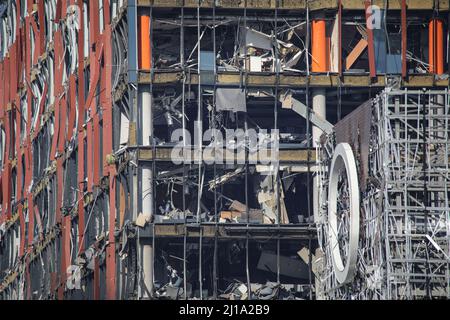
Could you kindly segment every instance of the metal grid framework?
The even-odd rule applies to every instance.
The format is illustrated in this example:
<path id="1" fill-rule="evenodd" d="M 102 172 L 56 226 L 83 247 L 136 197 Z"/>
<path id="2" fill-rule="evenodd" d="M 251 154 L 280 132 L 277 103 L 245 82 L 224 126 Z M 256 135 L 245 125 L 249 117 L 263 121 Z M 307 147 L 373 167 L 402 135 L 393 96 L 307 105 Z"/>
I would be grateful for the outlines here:
<path id="1" fill-rule="evenodd" d="M 141 169 L 137 178 L 140 190 L 138 204 L 144 214 L 151 212 L 150 216 L 161 217 L 157 204 L 169 200 L 159 191 L 162 186 L 173 193 L 174 187 L 193 192 L 196 199 L 192 200 L 184 191 L 175 213 L 181 214 L 178 221 L 183 231 L 181 239 L 183 263 L 179 264 L 178 271 L 183 277 L 179 298 L 188 298 L 189 290 L 188 286 L 196 284 L 199 288 L 196 298 L 203 299 L 209 298 L 204 292 L 215 298 L 233 286 L 226 288 L 220 287 L 219 276 L 223 271 L 219 257 L 219 252 L 225 245 L 218 226 L 226 224 L 221 220 L 221 211 L 227 198 L 223 186 L 231 173 L 235 172 L 236 178 L 240 179 L 246 218 L 242 219 L 240 224 L 227 223 L 227 228 L 236 232 L 243 231 L 240 237 L 245 253 L 245 278 L 239 279 L 248 287 L 252 287 L 251 280 L 255 272 L 251 268 L 251 246 L 259 243 L 254 233 L 264 228 L 250 220 L 249 199 L 254 191 L 249 185 L 250 179 L 260 173 L 250 173 L 249 151 L 244 152 L 245 163 L 239 167 L 235 164 L 221 165 L 216 163 L 208 165 L 201 162 L 181 165 L 175 170 L 155 161 L 155 157 L 139 163 Z M 194 110 L 191 120 L 183 116 L 181 122 L 181 129 L 187 129 L 194 120 L 219 132 L 226 126 L 223 120 L 227 114 L 217 108 L 216 96 L 219 89 L 225 87 L 218 82 L 218 66 L 214 65 L 212 70 L 203 71 L 203 52 L 209 52 L 215 57 L 220 51 L 224 39 L 220 39 L 220 26 L 228 26 L 237 30 L 245 28 L 257 19 L 247 16 L 246 7 L 239 14 L 237 19 L 228 21 L 217 14 L 214 6 L 211 12 L 202 12 L 199 5 L 196 11 L 185 12 L 184 8 L 177 12 L 178 20 L 169 21 L 152 7 L 143 9 L 140 14 L 149 16 L 153 52 L 157 57 L 159 48 L 154 38 L 161 37 L 156 28 L 166 23 L 176 24 L 179 28 L 179 66 L 168 68 L 168 70 L 182 69 L 182 79 L 175 84 L 168 84 L 180 93 L 180 101 L 173 106 L 181 107 L 181 114 L 185 115 L 190 109 Z M 142 116 L 138 121 L 138 138 L 141 144 L 154 154 L 158 145 L 157 141 L 164 141 L 163 133 L 156 131 L 157 113 L 164 109 L 166 96 L 161 94 L 161 86 L 151 80 L 148 85 L 139 81 L 138 86 L 138 109 L 144 108 L 147 94 L 152 106 L 152 115 L 148 118 Z M 274 230 L 272 235 L 265 233 L 263 243 L 273 244 L 275 253 L 274 257 L 276 281 L 280 285 L 282 274 L 280 259 L 282 258 L 282 239 L 288 239 L 283 225 L 287 223 L 280 208 L 281 180 L 282 169 L 278 167 L 270 172 L 266 183 L 269 191 L 274 198 L 273 205 L 274 222 L 266 223 L 265 230 Z M 161 253 L 168 250 L 153 231 L 151 237 L 141 236 L 138 241 L 139 250 L 138 263 L 143 267 L 138 269 L 139 296 L 146 296 L 146 288 L 152 290 L 157 282 L 156 272 L 162 265 L 158 260 Z M 278 101 L 281 92 L 277 80 L 275 85 L 268 88 L 258 87 L 267 97 L 276 97 L 273 101 L 273 109 L 270 113 L 274 120 L 270 128 L 278 129 L 279 110 Z M 287 29 L 291 27 L 287 22 L 283 23 L 276 8 L 262 19 L 267 27 L 268 21 L 275 26 L 274 31 L 282 27 Z M 240 66 L 240 83 L 232 87 L 243 87 L 242 92 L 246 99 L 250 96 L 248 86 L 248 70 Z M 251 118 L 241 113 L 235 116 L 241 120 L 234 124 L 242 130 L 252 127 Z M 158 66 L 158 60 L 153 58 L 150 70 L 139 70 L 141 78 L 149 71 L 151 75 L 168 67 Z M 301 233 L 314 226 L 309 223 L 291 224 L 291 229 Z M 196 141 L 195 147 L 189 142 L 184 142 L 202 157 L 203 141 Z M 307 236 L 297 245 L 307 248 L 312 248 L 312 237 L 307 231 Z M 311 298 L 313 289 L 307 284 L 296 290 Z M 205 230 L 209 226 L 214 229 L 213 239 L 208 239 Z M 198 239 L 189 236 L 189 229 L 198 229 Z M 198 83 L 190 83 L 190 73 L 198 74 Z M 208 197 L 212 200 L 208 208 L 204 208 L 203 203 Z M 194 202 L 194 210 L 190 215 L 188 201 Z M 194 274 L 198 271 L 198 278 L 186 279 L 190 273 Z M 281 73 L 278 67 L 273 73 L 278 80 Z M 150 175 L 152 177 L 150 185 L 144 183 Z M 211 261 L 212 271 L 208 267 L 204 261 Z M 274 51 L 274 59 L 279 60 L 278 51 Z M 191 57 L 197 57 L 197 63 L 190 62 Z M 146 126 L 151 127 L 150 132 L 144 133 Z M 146 248 L 151 246 L 150 253 L 146 254 Z M 197 270 L 189 269 L 189 265 L 194 265 Z M 209 35 L 209 41 L 204 39 L 204 34 Z M 308 272 L 308 283 L 313 273 Z M 150 267 L 145 264 L 151 258 Z M 252 299 L 252 295 L 246 295 L 246 299 Z M 238 44 L 240 38 L 232 39 Z M 305 261 L 311 261 L 307 254 Z M 210 113 L 204 112 L 210 107 Z"/>
<path id="2" fill-rule="evenodd" d="M 449 90 L 405 90 L 386 89 L 373 100 L 372 111 L 369 163 L 369 177 L 366 190 L 362 190 L 361 219 L 361 229 L 358 253 L 357 273 L 352 283 L 341 286 L 336 282 L 332 268 L 330 247 L 327 240 L 329 236 L 326 217 L 327 211 L 326 202 L 322 201 L 321 220 L 318 225 L 320 242 L 325 252 L 325 262 L 321 278 L 321 284 L 324 295 L 329 298 L 358 299 L 401 299 L 450 298 L 449 258 L 450 222 L 449 195 L 448 191 L 450 184 L 449 177 L 448 142 L 449 126 Z M 327 172 L 335 143 L 332 134 L 325 144 L 320 147 L 319 152 L 321 156 L 321 195 L 323 200 L 327 193 Z M 361 165 L 360 159 L 356 155 L 357 161 Z"/>

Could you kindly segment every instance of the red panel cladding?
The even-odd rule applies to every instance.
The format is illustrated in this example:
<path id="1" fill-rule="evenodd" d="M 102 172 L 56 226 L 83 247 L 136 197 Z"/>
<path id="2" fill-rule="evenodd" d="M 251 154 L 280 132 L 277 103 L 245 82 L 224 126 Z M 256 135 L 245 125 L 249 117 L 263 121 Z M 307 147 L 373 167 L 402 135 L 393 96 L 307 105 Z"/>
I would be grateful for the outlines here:
<path id="1" fill-rule="evenodd" d="M 21 203 L 18 207 L 19 220 L 20 226 L 20 239 L 19 256 L 23 256 L 25 252 L 25 246 L 26 244 L 25 239 L 26 241 L 25 234 L 25 219 L 23 211 L 23 206 Z"/>
<path id="2" fill-rule="evenodd" d="M 31 35 L 34 39 L 35 46 L 32 58 L 32 65 L 36 65 L 38 62 L 38 60 L 41 48 L 40 46 L 39 37 L 39 30 L 35 20 L 30 18 L 31 28 L 33 31 L 32 35 Z"/>
<path id="3" fill-rule="evenodd" d="M 63 181 L 64 176 L 63 171 L 63 163 L 64 159 L 60 156 L 57 160 L 56 170 L 57 186 L 57 193 L 55 211 L 56 218 L 56 222 L 61 225 L 62 232 L 61 239 L 61 258 L 60 281 L 60 286 L 58 289 L 58 299 L 63 299 L 64 295 L 67 267 L 67 256 L 66 251 L 65 244 L 67 240 L 67 234 L 66 223 L 61 211 L 62 207 L 63 191 Z"/>
<path id="4" fill-rule="evenodd" d="M 63 154 L 65 145 L 66 130 L 67 112 L 67 106 L 65 96 L 63 96 L 60 101 L 59 107 L 60 111 L 59 118 L 59 131 L 58 144 L 58 148 L 57 150 L 59 154 Z"/>
<path id="5" fill-rule="evenodd" d="M 10 164 L 9 160 L 7 160 L 4 165 L 3 171 L 2 174 L 2 209 L 3 217 L 7 219 L 8 218 L 10 217 L 9 213 L 10 199 L 9 189 L 10 183 Z"/>
<path id="6" fill-rule="evenodd" d="M 10 48 L 10 71 L 9 76 L 10 90 L 10 94 L 11 100 L 14 100 L 17 93 L 17 64 L 18 66 L 17 59 L 17 45 L 15 42 Z"/>
<path id="7" fill-rule="evenodd" d="M 113 152 L 113 143 L 112 139 L 113 133 L 113 127 L 112 120 L 113 116 L 112 111 L 112 85 L 111 81 L 112 77 L 112 53 L 111 46 L 109 41 L 105 41 L 104 60 L 105 67 L 103 68 L 102 77 L 105 89 L 102 93 L 103 99 L 103 149 L 104 171 L 109 177 L 109 231 L 109 244 L 106 250 L 106 299 L 116 299 L 116 269 L 115 250 L 116 248 L 114 236 L 114 232 L 116 224 L 116 182 L 115 178 L 116 174 L 115 164 L 109 165 L 106 160 L 108 155 Z M 107 24 L 104 35 L 104 39 L 111 39 L 111 27 Z"/>
<path id="8" fill-rule="evenodd" d="M 3 119 L 5 114 L 5 110 L 6 104 L 4 98 L 5 83 L 4 78 L 5 74 L 4 69 L 4 62 L 0 63 L 0 82 L 1 80 L 0 87 L 0 119 Z"/>
<path id="9" fill-rule="evenodd" d="M 23 150 L 20 145 L 21 136 L 20 131 L 16 134 L 15 148 L 17 155 L 17 164 L 16 168 L 17 176 L 17 191 L 16 195 L 17 199 L 21 199 L 22 197 L 22 191 L 21 193 L 22 185 L 22 181 L 21 177 L 22 177 L 24 173 L 22 171 L 22 158 Z M 19 112 L 16 112 L 16 122 L 20 128 L 21 118 L 22 116 L 26 116 L 21 114 L 19 109 Z M 15 105 L 19 106 L 20 108 L 20 100 L 18 94 L 16 97 Z"/>
<path id="10" fill-rule="evenodd" d="M 338 69 L 339 75 L 341 78 L 343 74 L 342 65 L 342 0 L 339 0 L 338 7 L 338 44 L 339 48 L 338 61 Z"/>
<path id="11" fill-rule="evenodd" d="M 84 59 L 80 58 L 78 66 L 78 121 L 77 125 L 78 137 L 78 206 L 78 220 L 79 248 L 80 252 L 84 251 L 84 247 L 83 234 L 85 226 L 84 207 L 83 191 L 84 189 L 84 155 L 85 135 L 83 127 L 85 119 L 85 105 L 84 101 L 85 95 L 84 84 L 85 86 L 84 75 Z M 78 57 L 84 57 L 84 41 L 79 41 L 78 50 Z M 78 35 L 79 39 L 84 39 L 84 28 L 80 28 Z M 80 14 L 80 25 L 84 25 L 84 15 Z M 83 6 L 83 0 L 78 0 L 78 5 L 81 9 Z"/>
<path id="12" fill-rule="evenodd" d="M 50 154 L 50 159 L 51 161 L 55 160 L 56 152 L 57 152 L 58 140 L 59 131 L 60 115 L 59 101 L 55 100 L 54 107 L 55 108 L 54 115 L 54 134 L 52 138 L 52 142 Z"/>
<path id="13" fill-rule="evenodd" d="M 28 14 L 31 14 L 33 9 L 34 0 L 27 0 L 27 10 Z M 56 1 L 59 2 L 61 1 Z"/>
<path id="14" fill-rule="evenodd" d="M 78 32 L 78 36 L 80 40 L 78 43 L 78 54 L 79 58 L 78 69 L 78 121 L 77 128 L 79 133 L 82 133 L 82 127 L 84 123 L 85 119 L 85 86 L 84 67 L 85 69 L 84 59 L 82 58 L 84 55 L 84 41 L 81 41 L 82 38 L 83 40 L 85 35 L 84 32 L 84 28 L 80 28 Z M 82 26 L 84 23 L 84 16 L 82 13 L 80 16 L 80 25 Z M 78 0 L 78 5 L 81 9 L 83 6 L 83 0 Z"/>
<path id="15" fill-rule="evenodd" d="M 21 69 L 25 69 L 25 67 L 24 63 L 26 59 L 27 41 L 26 30 L 27 32 L 26 23 L 27 20 L 25 19 L 23 26 L 20 30 L 20 35 L 21 47 L 20 45 L 21 53 L 21 62 L 22 62 L 19 67 Z M 22 74 L 22 72 L 19 73 L 19 74 L 21 78 L 23 77 Z M 23 78 L 22 81 L 24 80 Z"/>
<path id="16" fill-rule="evenodd" d="M 50 88 L 48 80 L 42 82 L 40 77 L 31 79 L 32 72 L 39 69 L 39 56 L 44 59 L 47 47 L 45 29 L 45 1 L 26 0 L 28 13 L 24 19 L 17 17 L 17 36 L 6 57 L 0 64 L 0 118 L 6 134 L 6 149 L 3 169 L 0 176 L 0 190 L 2 206 L 0 222 L 17 212 L 20 228 L 20 244 L 19 253 L 25 266 L 25 298 L 33 298 L 30 270 L 30 254 L 47 237 L 50 230 L 44 230 L 43 213 L 34 201 L 36 196 L 46 188 L 45 184 L 56 182 L 54 213 L 56 227 L 62 232 L 56 238 L 57 246 L 60 250 L 60 270 L 51 273 L 51 291 L 60 299 L 65 298 L 67 267 L 71 264 L 72 240 L 79 241 L 78 251 L 84 252 L 83 235 L 86 227 L 84 193 L 96 191 L 102 178 L 109 177 L 109 188 L 104 192 L 109 202 L 109 225 L 104 227 L 109 230 L 106 248 L 106 279 L 101 278 L 99 257 L 95 257 L 94 280 L 94 299 L 101 299 L 100 281 L 106 280 L 106 298 L 113 300 L 116 296 L 116 247 L 114 233 L 116 222 L 116 169 L 114 164 L 108 164 L 106 160 L 113 152 L 112 93 L 112 65 L 110 13 L 108 0 L 103 0 L 104 31 L 100 32 L 99 1 L 88 1 L 90 22 L 89 33 L 89 84 L 85 90 L 84 36 L 88 36 L 81 27 L 78 31 L 78 66 L 76 74 L 68 75 L 68 81 L 63 82 L 67 44 L 63 39 L 62 28 L 68 5 L 76 5 L 83 9 L 84 0 L 57 1 L 54 23 L 60 25 L 53 35 L 53 53 L 48 52 L 46 56 L 54 55 L 54 75 L 53 106 L 49 105 L 48 95 Z M 63 215 L 64 178 L 68 145 L 76 133 L 77 144 L 77 189 L 76 210 L 72 215 Z M 44 121 L 48 121 L 46 125 L 53 124 L 53 132 L 49 138 L 49 162 L 45 171 L 46 177 L 33 177 L 33 140 L 42 141 Z M 17 175 L 17 211 L 12 213 L 11 203 L 12 185 L 11 176 L 14 164 Z M 36 109 L 31 106 L 34 98 L 31 88 L 32 81 L 41 82 L 42 98 Z M 21 115 L 21 101 L 22 89 L 26 91 L 27 113 Z M 71 239 L 71 226 L 78 228 L 78 240 Z M 21 122 L 26 124 L 25 135 L 21 135 Z M 82 27 L 84 17 L 82 13 L 78 18 Z M 34 53 L 31 49 L 32 36 L 34 41 Z M 16 2 L 18 13 L 21 2 Z M 42 171 L 42 159 L 34 159 L 39 160 Z M 37 118 L 36 122 L 32 122 L 33 116 Z M 99 107 L 103 112 L 96 112 Z M 14 130 L 14 120 L 17 126 Z"/>
<path id="17" fill-rule="evenodd" d="M 110 10 L 103 10 L 104 20 L 105 29 L 107 28 L 105 27 L 110 27 L 110 19 L 111 21 L 110 14 Z M 103 0 L 103 8 L 109 8 L 110 6 L 110 0 Z M 106 37 L 105 39 L 112 39 L 107 37 Z M 107 41 L 105 41 L 105 43 L 110 43 Z"/>
<path id="18" fill-rule="evenodd" d="M 55 19 L 58 23 L 60 21 L 63 15 L 62 12 L 62 2 L 64 1 L 57 1 L 56 4 L 56 12 Z"/>
<path id="19" fill-rule="evenodd" d="M 31 28 L 30 23 L 31 17 L 27 16 L 24 23 L 25 29 L 25 35 L 24 39 L 25 41 L 24 48 L 23 48 L 25 52 L 23 58 L 24 56 L 25 66 L 25 79 L 28 84 L 31 82 L 31 58 L 32 60 L 31 53 L 31 39 L 30 32 Z"/>
<path id="20" fill-rule="evenodd" d="M 39 56 L 41 56 L 45 51 L 45 5 L 44 1 L 38 1 L 38 11 L 39 31 L 39 35 L 38 39 L 40 51 L 39 52 Z"/>
<path id="21" fill-rule="evenodd" d="M 55 213 L 56 215 L 56 222 L 61 224 L 62 220 L 62 214 L 61 210 L 62 206 L 63 190 L 62 186 L 63 186 L 64 177 L 63 170 L 63 164 L 64 158 L 63 160 L 61 157 L 56 160 L 57 162 L 56 174 L 57 182 L 57 192 Z"/>
<path id="22" fill-rule="evenodd" d="M 87 176 L 88 180 L 87 185 L 87 190 L 88 192 L 92 192 L 93 172 L 93 160 L 94 162 L 93 155 L 93 129 L 92 120 L 87 123 Z"/>
<path id="23" fill-rule="evenodd" d="M 35 218 L 34 220 L 33 203 L 33 198 L 31 193 L 30 192 L 27 196 L 27 202 L 28 206 L 27 210 L 28 220 L 28 247 L 31 247 L 33 243 L 34 235 L 34 224 Z"/>
<path id="24" fill-rule="evenodd" d="M 116 249 L 116 245 L 114 237 L 115 231 L 114 233 L 116 222 L 116 189 L 115 168 L 111 168 L 109 186 L 109 206 L 110 210 L 109 215 L 109 230 L 110 230 L 108 239 L 109 243 L 106 249 L 106 299 L 112 300 L 116 298 L 116 258 L 115 253 Z"/>
<path id="25" fill-rule="evenodd" d="M 92 1 L 88 4 L 90 4 L 89 12 L 90 20 L 90 30 L 91 58 L 92 56 L 92 50 L 96 47 L 92 45 L 96 43 L 97 43 L 97 39 L 99 32 L 99 10 L 98 1 Z"/>
<path id="26" fill-rule="evenodd" d="M 70 239 L 71 221 L 70 216 L 66 216 L 62 218 L 62 230 L 61 241 L 62 245 L 61 260 L 61 284 L 64 289 L 67 278 L 67 272 L 70 265 L 71 258 L 70 255 L 71 246 Z"/>
<path id="27" fill-rule="evenodd" d="M 64 71 L 63 69 L 64 67 L 64 52 L 62 35 L 60 30 L 58 30 L 54 35 L 54 41 L 55 63 L 55 71 L 54 75 L 55 89 L 55 96 L 58 97 L 63 92 L 62 83 L 62 75 Z"/>
<path id="28" fill-rule="evenodd" d="M 38 112 L 38 118 L 41 118 L 42 114 L 44 111 L 45 105 L 47 101 L 46 96 L 48 92 L 48 84 L 47 81 L 44 85 L 42 96 L 42 98 L 39 105 Z M 39 131 L 40 127 L 40 123 L 41 122 L 37 121 L 35 127 L 34 126 L 34 131 L 37 133 Z"/>
<path id="29" fill-rule="evenodd" d="M 11 182 L 10 178 L 11 172 L 11 161 L 10 163 L 11 156 L 10 152 L 11 148 L 11 118 L 10 116 L 11 112 L 7 112 L 4 119 L 5 127 L 5 156 L 4 167 L 2 173 L 2 213 L 4 213 L 5 217 L 10 218 L 10 186 Z"/>
<path id="30" fill-rule="evenodd" d="M 100 130 L 99 117 L 98 113 L 95 113 L 93 117 L 93 172 L 93 182 L 94 186 L 98 186 L 100 183 L 100 171 L 99 169 L 101 164 L 100 163 L 100 152 L 103 151 L 99 149 L 100 144 Z"/>
<path id="31" fill-rule="evenodd" d="M 94 298 L 95 300 L 99 300 L 100 298 L 100 275 L 99 264 L 99 260 L 98 256 L 95 256 L 94 259 Z"/>
<path id="32" fill-rule="evenodd" d="M 9 58 L 5 58 L 4 62 L 5 66 L 5 70 L 7 73 L 5 81 L 5 105 L 9 103 L 10 101 L 10 63 L 10 59 Z"/>

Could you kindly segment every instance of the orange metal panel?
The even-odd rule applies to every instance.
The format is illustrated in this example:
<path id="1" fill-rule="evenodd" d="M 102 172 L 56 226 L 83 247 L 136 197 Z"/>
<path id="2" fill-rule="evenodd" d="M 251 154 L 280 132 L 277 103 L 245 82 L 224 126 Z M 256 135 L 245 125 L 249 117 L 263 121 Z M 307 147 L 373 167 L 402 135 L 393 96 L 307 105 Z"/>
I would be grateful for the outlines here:
<path id="1" fill-rule="evenodd" d="M 312 23 L 312 67 L 311 72 L 328 72 L 327 64 L 328 66 L 327 50 L 326 27 L 326 20 L 313 20 Z"/>
<path id="2" fill-rule="evenodd" d="M 440 75 L 444 73 L 444 39 L 443 24 L 442 20 L 438 19 L 432 19 L 429 23 L 429 72 L 434 73 Z"/>
<path id="3" fill-rule="evenodd" d="M 360 40 L 357 44 L 349 54 L 346 59 L 346 68 L 347 70 L 351 68 L 352 66 L 363 52 L 366 48 L 368 43 L 367 42 L 365 39 L 360 39 Z"/>
<path id="4" fill-rule="evenodd" d="M 139 61 L 139 68 L 143 70 L 151 70 L 151 54 L 150 31 L 150 16 L 141 15 L 139 19 L 139 45 L 138 49 Z"/>

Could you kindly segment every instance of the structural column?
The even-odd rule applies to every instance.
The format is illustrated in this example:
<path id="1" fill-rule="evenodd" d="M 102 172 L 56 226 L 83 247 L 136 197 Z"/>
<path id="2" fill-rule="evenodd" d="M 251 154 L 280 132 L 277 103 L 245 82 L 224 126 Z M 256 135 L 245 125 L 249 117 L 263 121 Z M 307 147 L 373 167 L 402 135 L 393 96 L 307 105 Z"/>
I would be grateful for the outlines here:
<path id="1" fill-rule="evenodd" d="M 435 74 L 440 75 L 444 73 L 444 38 L 443 21 L 439 19 L 432 19 L 429 23 L 429 72 Z M 434 104 L 434 110 L 431 110 L 431 113 L 438 116 L 443 114 L 444 109 L 436 106 L 444 106 L 444 96 L 440 95 L 436 95 L 433 99 L 432 103 Z M 434 128 L 438 128 L 440 124 L 438 119 L 436 119 L 433 124 Z M 440 132 L 436 132 L 436 136 L 443 137 L 444 132 Z M 435 130 L 439 131 L 439 129 Z"/>
<path id="2" fill-rule="evenodd" d="M 442 20 L 436 19 L 432 19 L 429 24 L 429 72 L 434 73 L 440 75 L 444 73 L 444 41 L 443 24 Z"/>
<path id="3" fill-rule="evenodd" d="M 312 59 L 311 72 L 328 72 L 328 62 L 329 58 L 326 33 L 326 21 L 322 19 L 312 20 L 312 38 L 311 42 L 312 50 Z M 314 88 L 312 92 L 312 104 L 313 112 L 318 116 L 326 120 L 326 90 L 323 88 Z M 314 220 L 317 221 L 320 207 L 319 198 L 319 177 L 314 174 L 313 183 L 313 206 Z M 313 147 L 317 147 L 319 139 L 323 132 L 320 128 L 313 126 L 312 129 L 312 133 Z"/>
<path id="4" fill-rule="evenodd" d="M 138 108 L 140 111 L 140 144 L 143 146 L 151 146 L 151 143 L 153 131 L 152 98 L 150 90 L 148 86 L 140 86 L 138 94 Z M 150 298 L 153 291 L 153 248 L 151 242 L 147 241 L 142 243 L 140 248 L 142 255 L 142 278 L 140 282 L 139 295 L 140 298 Z M 139 17 L 139 44 L 138 51 L 139 69 L 149 71 L 151 66 L 150 17 L 143 15 Z M 145 219 L 145 223 L 150 223 L 153 215 L 153 174 L 151 166 L 147 165 L 141 169 L 141 194 L 140 192 L 143 219 Z"/>

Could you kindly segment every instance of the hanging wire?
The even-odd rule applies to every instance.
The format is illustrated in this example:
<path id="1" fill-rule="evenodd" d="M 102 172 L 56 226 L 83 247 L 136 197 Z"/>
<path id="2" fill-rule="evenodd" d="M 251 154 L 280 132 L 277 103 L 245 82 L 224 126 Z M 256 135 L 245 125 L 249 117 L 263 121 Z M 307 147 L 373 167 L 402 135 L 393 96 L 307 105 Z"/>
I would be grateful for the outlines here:
<path id="1" fill-rule="evenodd" d="M 273 36 L 275 36 L 274 43 L 276 43 L 275 54 L 276 81 L 275 85 L 274 104 L 274 129 L 276 134 L 275 139 L 275 144 L 278 149 L 278 141 L 279 137 L 278 130 L 278 99 L 280 76 L 280 66 L 278 45 L 276 37 L 278 26 L 278 10 L 279 4 L 278 0 L 276 0 L 275 13 L 275 23 Z M 275 150 L 277 159 L 274 169 L 275 171 L 274 179 L 275 177 L 275 195 L 277 202 L 276 208 L 278 233 L 277 240 L 277 283 L 280 284 L 280 254 L 281 248 L 280 237 L 281 215 L 281 207 L 280 194 L 279 167 L 278 150 Z"/>
<path id="2" fill-rule="evenodd" d="M 201 46 L 200 23 L 200 6 L 201 0 L 198 0 L 197 7 L 197 29 L 198 47 L 197 45 L 198 63 L 197 67 L 198 75 L 198 107 L 197 120 L 199 140 L 197 141 L 198 145 L 199 158 L 198 171 L 198 186 L 197 209 L 197 223 L 199 226 L 200 233 L 199 240 L 199 273 L 198 277 L 199 277 L 200 300 L 203 300 L 202 268 L 202 233 L 201 210 L 201 203 L 203 183 L 202 180 L 202 140 L 201 136 L 202 120 L 202 98 L 201 75 Z"/>
<path id="3" fill-rule="evenodd" d="M 307 70 L 306 93 L 306 98 L 305 100 L 307 112 L 306 130 L 308 155 L 307 158 L 307 181 L 306 185 L 307 191 L 307 200 L 308 222 L 310 225 L 311 221 L 311 170 L 310 166 L 311 160 L 311 142 L 310 109 L 309 105 L 310 95 L 310 89 L 309 85 L 310 77 L 310 69 L 309 52 L 311 33 L 310 27 L 309 6 L 309 1 L 307 1 L 306 6 L 306 18 L 307 22 L 306 24 L 307 28 L 306 35 L 306 66 Z M 310 286 L 309 296 L 312 300 L 312 271 L 311 266 L 312 254 L 311 252 L 312 248 L 312 244 L 311 233 L 308 237 L 309 261 L 309 281 Z"/>
<path id="4" fill-rule="evenodd" d="M 247 292 L 247 300 L 251 300 L 251 294 L 252 296 L 251 288 L 251 284 L 249 266 L 249 221 L 250 217 L 249 213 L 248 192 L 248 152 L 249 148 L 248 133 L 248 122 L 246 114 L 244 118 L 245 141 L 245 149 L 244 147 L 245 153 L 245 200 L 247 220 L 246 229 L 246 268 Z M 244 41 L 243 39 L 244 47 L 244 62 L 247 58 L 247 0 L 245 0 L 244 13 Z M 248 69 L 246 67 L 244 70 L 245 74 L 245 78 L 244 93 L 246 100 L 247 98 Z M 241 82 L 242 84 L 242 77 Z"/>
<path id="5" fill-rule="evenodd" d="M 186 123 L 185 110 L 186 98 L 185 94 L 186 88 L 186 73 L 185 48 L 185 44 L 184 11 L 184 7 L 182 7 L 181 10 L 180 38 L 180 59 L 182 71 L 182 76 L 183 80 L 182 87 L 182 116 L 183 144 L 183 159 L 186 151 Z M 184 299 L 187 300 L 187 227 L 186 204 L 186 164 L 184 160 L 183 162 L 182 192 L 182 201 L 184 224 L 183 247 L 183 287 Z"/>
<path id="6" fill-rule="evenodd" d="M 152 115 L 151 124 L 151 136 L 150 143 L 152 150 L 152 183 L 152 199 L 153 213 L 157 212 L 156 211 L 156 203 L 155 198 L 156 182 L 154 177 L 156 176 L 156 161 L 155 163 L 156 155 L 156 146 L 154 136 L 154 121 L 155 119 L 153 109 L 153 82 L 155 69 L 154 66 L 153 56 L 151 56 L 151 70 L 150 93 L 150 97 L 151 101 L 150 108 L 152 108 L 151 115 Z M 153 221 L 152 226 L 152 252 L 151 256 L 152 274 L 152 290 L 155 286 L 155 248 L 155 224 Z M 154 52 L 153 43 L 153 34 L 154 30 L 153 15 L 153 7 L 150 7 L 150 44 L 151 52 Z M 150 292 L 150 296 L 153 297 L 153 292 Z"/>
<path id="7" fill-rule="evenodd" d="M 214 222 L 215 226 L 214 237 L 213 267 L 213 298 L 217 299 L 218 288 L 217 285 L 217 277 L 218 255 L 218 218 L 217 195 L 216 180 L 217 174 L 217 164 L 215 160 L 213 165 L 214 183 Z M 213 92 L 212 115 L 212 119 L 213 123 L 212 126 L 214 130 L 214 143 L 217 147 L 217 140 L 215 136 L 217 132 L 216 113 L 216 100 L 217 78 L 217 66 L 216 57 L 217 53 L 216 42 L 216 1 L 213 4 L 213 49 L 215 61 L 214 66 L 214 85 Z"/>

